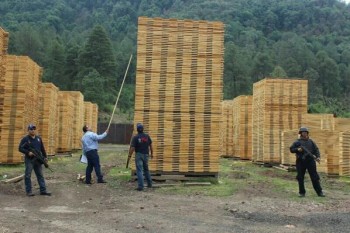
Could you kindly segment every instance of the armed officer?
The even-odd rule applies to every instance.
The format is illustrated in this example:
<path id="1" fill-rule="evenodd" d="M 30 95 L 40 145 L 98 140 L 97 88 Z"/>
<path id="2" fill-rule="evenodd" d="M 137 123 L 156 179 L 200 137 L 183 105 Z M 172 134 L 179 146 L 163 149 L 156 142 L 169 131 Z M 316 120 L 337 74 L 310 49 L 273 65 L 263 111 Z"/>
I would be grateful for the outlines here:
<path id="1" fill-rule="evenodd" d="M 291 153 L 296 153 L 296 160 L 297 178 L 299 186 L 299 197 L 305 197 L 306 189 L 305 191 L 304 180 L 306 170 L 308 170 L 312 183 L 313 187 L 316 192 L 318 196 L 323 197 L 325 196 L 322 191 L 320 183 L 320 178 L 317 172 L 316 165 L 316 161 L 320 163 L 320 153 L 318 148 L 316 144 L 313 140 L 309 138 L 309 130 L 305 127 L 300 127 L 299 132 L 300 138 L 298 139 L 291 145 L 290 150 Z"/>
<path id="2" fill-rule="evenodd" d="M 32 170 L 34 169 L 40 189 L 40 195 L 45 195 L 50 197 L 51 193 L 47 192 L 44 178 L 42 170 L 42 164 L 45 163 L 47 164 L 47 155 L 41 138 L 36 135 L 36 126 L 32 124 L 28 124 L 28 135 L 24 136 L 19 145 L 19 151 L 23 153 L 25 157 L 25 188 L 27 196 L 34 196 L 34 193 L 32 192 L 31 177 Z"/>

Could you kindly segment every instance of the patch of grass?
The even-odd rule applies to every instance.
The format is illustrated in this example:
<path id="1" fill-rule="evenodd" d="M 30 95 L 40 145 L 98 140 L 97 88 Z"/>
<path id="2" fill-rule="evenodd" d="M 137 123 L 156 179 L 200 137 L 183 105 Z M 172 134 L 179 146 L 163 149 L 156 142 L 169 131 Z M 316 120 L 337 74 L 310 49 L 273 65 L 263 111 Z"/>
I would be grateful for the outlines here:
<path id="1" fill-rule="evenodd" d="M 24 169 L 24 164 L 10 165 L 2 165 L 4 164 L 0 165 L 0 180 L 3 180 L 15 177 L 20 175 L 24 173 L 25 167 Z"/>

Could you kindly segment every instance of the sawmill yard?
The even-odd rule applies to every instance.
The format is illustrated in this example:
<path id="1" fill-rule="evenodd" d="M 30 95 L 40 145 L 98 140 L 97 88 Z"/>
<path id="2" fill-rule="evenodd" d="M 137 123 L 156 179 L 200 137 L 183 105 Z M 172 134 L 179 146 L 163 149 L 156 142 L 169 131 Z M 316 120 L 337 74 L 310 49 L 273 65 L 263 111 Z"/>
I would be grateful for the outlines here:
<path id="1" fill-rule="evenodd" d="M 321 199 L 314 192 L 308 176 L 306 180 L 307 197 L 298 199 L 297 190 L 296 173 L 254 164 L 250 161 L 221 158 L 218 179 L 206 179 L 183 181 L 155 181 L 155 188 L 139 192 L 135 190 L 136 182 L 132 181 L 130 170 L 125 168 L 128 146 L 102 144 L 100 150 L 102 170 L 108 183 L 88 186 L 77 179 L 78 174 L 84 174 L 85 165 L 79 162 L 80 150 L 70 156 L 57 156 L 51 158 L 50 165 L 54 171 L 44 170 L 48 189 L 53 193 L 51 197 L 39 196 L 29 197 L 25 195 L 23 180 L 15 183 L 5 183 L 4 181 L 23 174 L 24 165 L 8 165 L 0 167 L 1 180 L 0 185 L 0 217 L 1 221 L 0 232 L 141 232 L 348 232 L 350 228 L 350 179 L 345 177 L 331 177 L 321 174 L 322 183 L 326 197 Z M 33 173 L 32 178 L 35 194 L 39 193 L 38 186 Z"/>

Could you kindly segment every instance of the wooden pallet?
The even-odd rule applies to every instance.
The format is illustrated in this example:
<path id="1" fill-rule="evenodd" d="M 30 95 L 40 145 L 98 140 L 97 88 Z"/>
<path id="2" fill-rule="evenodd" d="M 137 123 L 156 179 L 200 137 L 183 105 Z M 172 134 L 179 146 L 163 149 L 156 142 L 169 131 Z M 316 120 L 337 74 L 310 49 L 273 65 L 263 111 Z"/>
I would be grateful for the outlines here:
<path id="1" fill-rule="evenodd" d="M 152 172 L 151 170 L 151 176 L 152 180 L 159 181 L 173 180 L 178 181 L 197 181 L 200 179 L 205 179 L 212 178 L 217 179 L 218 177 L 218 173 L 180 173 L 172 172 L 174 173 L 164 172 Z M 131 174 L 133 175 L 131 176 L 133 180 L 137 180 L 136 171 L 133 170 Z"/>

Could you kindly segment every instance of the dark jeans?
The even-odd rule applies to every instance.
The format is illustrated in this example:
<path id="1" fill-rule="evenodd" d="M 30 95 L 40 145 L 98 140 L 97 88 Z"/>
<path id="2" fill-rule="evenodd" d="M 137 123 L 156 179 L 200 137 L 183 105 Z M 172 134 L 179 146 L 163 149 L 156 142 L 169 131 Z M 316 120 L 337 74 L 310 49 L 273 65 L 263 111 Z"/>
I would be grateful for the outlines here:
<path id="1" fill-rule="evenodd" d="M 32 192 L 31 175 L 33 169 L 34 169 L 40 189 L 40 192 L 46 192 L 46 187 L 45 182 L 42 171 L 42 164 L 36 159 L 30 159 L 27 157 L 25 157 L 25 187 L 26 193 L 30 193 Z"/>
<path id="2" fill-rule="evenodd" d="M 91 150 L 87 152 L 86 151 L 87 162 L 88 160 L 86 171 L 86 183 L 91 183 L 91 174 L 94 168 L 98 180 L 96 181 L 98 182 L 102 182 L 103 180 L 103 176 L 101 173 L 101 171 L 99 157 L 97 150 Z"/>
<path id="3" fill-rule="evenodd" d="M 306 159 L 304 160 L 300 158 L 298 158 L 296 162 L 297 175 L 296 179 L 297 178 L 299 186 L 299 193 L 301 194 L 305 194 L 306 192 L 304 184 L 304 177 L 307 169 L 310 176 L 312 183 L 313 187 L 317 194 L 318 194 L 322 193 L 322 189 L 320 183 L 320 178 L 317 172 L 316 166 L 316 162 L 314 160 L 310 159 Z"/>
<path id="4" fill-rule="evenodd" d="M 135 161 L 136 169 L 138 184 L 138 189 L 143 189 L 144 185 L 144 178 L 143 173 L 144 173 L 147 183 L 148 187 L 152 187 L 152 181 L 148 166 L 148 159 L 149 155 L 147 154 L 136 153 Z"/>

